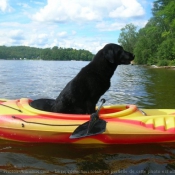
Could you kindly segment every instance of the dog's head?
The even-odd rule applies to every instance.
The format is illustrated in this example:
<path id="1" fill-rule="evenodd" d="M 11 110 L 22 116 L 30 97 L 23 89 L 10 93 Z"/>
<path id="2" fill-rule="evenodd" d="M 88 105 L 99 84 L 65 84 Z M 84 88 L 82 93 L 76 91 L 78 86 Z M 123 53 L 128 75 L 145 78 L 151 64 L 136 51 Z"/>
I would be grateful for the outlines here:
<path id="1" fill-rule="evenodd" d="M 103 55 L 106 60 L 110 63 L 117 65 L 124 64 L 130 64 L 130 62 L 134 59 L 134 55 L 124 50 L 120 45 L 114 44 L 107 44 L 107 46 L 106 44 L 102 50 Z"/>

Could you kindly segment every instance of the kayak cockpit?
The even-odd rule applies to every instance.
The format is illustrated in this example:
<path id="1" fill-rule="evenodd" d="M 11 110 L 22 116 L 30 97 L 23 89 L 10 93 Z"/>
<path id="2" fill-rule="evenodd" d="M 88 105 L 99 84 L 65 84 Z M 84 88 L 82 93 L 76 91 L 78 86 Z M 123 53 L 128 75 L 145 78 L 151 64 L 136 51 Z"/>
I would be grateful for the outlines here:
<path id="1" fill-rule="evenodd" d="M 100 117 L 105 118 L 107 118 L 120 117 L 129 115 L 138 110 L 136 105 L 112 105 L 110 106 L 104 106 L 100 109 L 99 113 Z M 37 99 L 39 100 L 34 100 L 29 102 L 29 105 L 34 108 L 40 110 L 50 112 L 52 112 L 52 107 L 55 100 L 51 99 Z M 76 119 L 76 116 L 79 116 L 79 114 L 70 114 L 68 115 L 73 115 Z M 86 114 L 85 116 L 87 116 Z M 139 114 L 140 116 L 140 113 Z"/>
<path id="2" fill-rule="evenodd" d="M 5 101 L 5 100 L 0 102 L 3 103 L 0 105 L 6 106 L 7 110 L 11 108 L 22 111 L 19 113 L 26 113 L 28 114 L 40 116 L 41 118 L 45 116 L 46 118 L 46 116 L 50 118 L 70 119 L 73 120 L 89 120 L 90 114 L 72 114 L 56 113 L 52 112 L 51 108 L 54 101 L 53 99 L 43 99 L 41 100 L 45 102 L 44 103 L 40 103 L 40 99 L 38 100 L 32 100 L 28 98 L 21 98 L 21 99 L 9 101 L 10 100 Z M 114 118 L 130 116 L 143 116 L 143 115 L 137 107 L 136 105 L 111 105 L 107 106 L 103 106 L 100 110 L 99 113 L 99 117 L 103 119 Z M 37 103 L 37 108 L 34 108 L 34 105 L 35 107 Z"/>

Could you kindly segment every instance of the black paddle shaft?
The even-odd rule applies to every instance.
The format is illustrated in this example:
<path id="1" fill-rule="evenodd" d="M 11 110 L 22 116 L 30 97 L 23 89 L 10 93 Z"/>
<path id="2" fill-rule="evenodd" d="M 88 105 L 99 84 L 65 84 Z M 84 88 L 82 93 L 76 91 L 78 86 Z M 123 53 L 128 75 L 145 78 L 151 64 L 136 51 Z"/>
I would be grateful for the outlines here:
<path id="1" fill-rule="evenodd" d="M 106 101 L 105 99 L 101 99 L 102 103 L 101 104 L 95 113 L 91 114 L 89 124 L 87 131 L 87 135 L 89 133 L 95 124 L 99 119 L 99 112 L 103 105 Z"/>
<path id="2" fill-rule="evenodd" d="M 102 106 L 105 102 L 105 99 L 101 99 L 102 103 L 99 107 L 97 111 L 95 113 L 91 114 L 90 119 L 90 121 L 88 121 L 78 126 L 74 131 L 70 137 L 70 139 L 80 138 L 84 137 L 91 136 L 103 133 L 104 131 L 105 133 L 106 127 L 106 121 L 102 119 L 99 118 L 99 114 L 98 116 L 100 110 Z"/>
<path id="3" fill-rule="evenodd" d="M 100 110 L 103 105 L 106 101 L 105 99 L 101 99 L 102 103 L 101 104 L 97 110 L 96 113 L 99 113 Z"/>

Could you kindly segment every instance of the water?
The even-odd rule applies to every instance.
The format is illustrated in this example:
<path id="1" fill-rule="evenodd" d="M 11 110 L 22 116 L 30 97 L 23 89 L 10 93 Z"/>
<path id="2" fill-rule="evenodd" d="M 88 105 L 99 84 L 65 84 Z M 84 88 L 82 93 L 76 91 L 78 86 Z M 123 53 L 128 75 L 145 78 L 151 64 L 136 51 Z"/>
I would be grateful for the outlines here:
<path id="1" fill-rule="evenodd" d="M 175 173 L 175 143 L 157 144 L 125 145 L 70 145 L 48 144 L 18 143 L 0 140 L 0 174 L 11 174 L 15 175 L 24 174 L 72 174 L 89 174 L 93 175 L 111 174 L 118 175 L 129 174 L 138 175 L 153 174 L 151 175 L 160 174 L 167 175 Z M 10 61 L 0 60 L 0 98 L 14 99 L 24 97 L 28 97 L 32 99 L 43 98 L 56 98 L 62 89 L 79 71 L 82 67 L 88 64 L 88 62 L 70 61 L 65 62 L 57 61 Z M 139 66 L 119 66 L 113 76 L 111 82 L 111 88 L 102 96 L 107 100 L 106 104 L 135 104 L 142 108 L 175 108 L 175 70 L 157 69 L 150 68 Z"/>

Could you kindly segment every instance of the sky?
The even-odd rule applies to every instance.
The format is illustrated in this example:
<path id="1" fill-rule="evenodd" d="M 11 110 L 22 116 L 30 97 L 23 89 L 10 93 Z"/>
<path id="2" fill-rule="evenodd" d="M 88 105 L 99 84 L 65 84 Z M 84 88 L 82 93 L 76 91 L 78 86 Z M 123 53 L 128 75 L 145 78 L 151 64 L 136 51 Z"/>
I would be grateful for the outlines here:
<path id="1" fill-rule="evenodd" d="M 83 49 L 91 51 L 92 53 L 96 53 L 100 49 L 107 43 L 118 43 L 118 38 L 122 28 L 126 26 L 126 24 L 133 23 L 139 29 L 145 26 L 145 25 L 152 16 L 151 9 L 153 4 L 153 0 L 0 0 L 0 45 L 11 46 L 26 46 L 42 48 L 51 48 L 55 46 L 66 48 Z"/>

